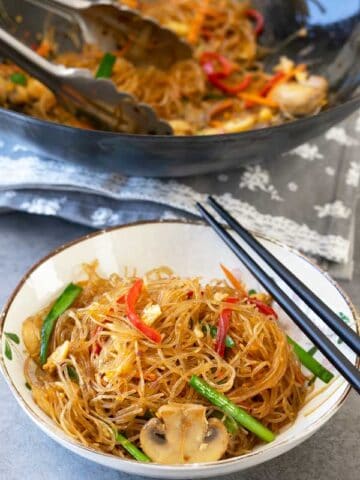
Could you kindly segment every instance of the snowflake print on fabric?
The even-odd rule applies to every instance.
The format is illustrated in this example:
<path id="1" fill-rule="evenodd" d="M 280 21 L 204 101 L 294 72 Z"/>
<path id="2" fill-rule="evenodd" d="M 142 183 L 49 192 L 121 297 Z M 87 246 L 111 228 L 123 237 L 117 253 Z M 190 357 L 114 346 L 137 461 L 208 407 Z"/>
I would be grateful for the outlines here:
<path id="1" fill-rule="evenodd" d="M 118 223 L 119 221 L 119 215 L 113 212 L 113 210 L 109 208 L 104 207 L 100 207 L 93 212 L 91 216 L 91 220 L 92 220 L 94 226 L 99 227 L 107 225 L 114 225 Z"/>
<path id="2" fill-rule="evenodd" d="M 219 174 L 217 178 L 219 182 L 225 183 L 229 180 L 229 176 L 226 174 Z"/>
<path id="3" fill-rule="evenodd" d="M 345 146 L 355 146 L 360 144 L 360 142 L 356 139 L 348 135 L 343 127 L 340 127 L 336 126 L 338 127 L 333 127 L 329 129 L 325 135 L 326 140 L 333 140 L 339 144 Z"/>
<path id="4" fill-rule="evenodd" d="M 355 161 L 351 161 L 349 169 L 346 175 L 346 185 L 354 187 L 358 187 L 360 178 L 360 163 L 359 163 Z"/>
<path id="5" fill-rule="evenodd" d="M 320 153 L 319 150 L 318 146 L 313 144 L 307 143 L 304 144 L 290 151 L 289 154 L 293 155 L 297 155 L 306 160 L 311 161 L 324 158 L 323 154 Z"/>
<path id="6" fill-rule="evenodd" d="M 325 173 L 330 176 L 334 176 L 335 174 L 335 169 L 332 167 L 329 166 L 325 168 Z"/>
<path id="7" fill-rule="evenodd" d="M 160 220 L 162 221 L 173 220 L 177 220 L 186 221 L 187 219 L 187 218 L 181 215 L 180 215 L 176 212 L 174 212 L 170 210 L 167 210 L 163 212 L 164 213 L 160 216 Z"/>
<path id="8" fill-rule="evenodd" d="M 242 176 L 239 185 L 240 189 L 247 189 L 251 191 L 261 191 L 270 195 L 271 199 L 277 201 L 283 201 L 275 187 L 270 182 L 270 175 L 268 171 L 263 168 L 259 165 L 253 166 L 248 166 Z"/>
<path id="9" fill-rule="evenodd" d="M 28 148 L 22 145 L 17 144 L 13 146 L 12 151 L 16 153 L 17 152 L 24 152 L 28 151 Z"/>
<path id="10" fill-rule="evenodd" d="M 66 200 L 66 198 L 57 199 L 55 200 L 38 197 L 30 201 L 23 202 L 20 207 L 20 208 L 29 212 L 30 213 L 46 215 L 56 215 L 60 210 L 62 205 Z"/>
<path id="11" fill-rule="evenodd" d="M 328 149 L 324 146 L 319 150 L 311 145 L 300 151 L 316 160 L 320 157 L 325 160 L 310 163 L 299 156 L 290 159 L 300 167 L 298 176 L 278 179 L 277 170 L 272 173 L 271 166 L 262 165 L 240 170 L 233 186 L 233 173 L 222 172 L 211 178 L 204 175 L 204 183 L 198 179 L 170 180 L 134 177 L 129 178 L 73 163 L 18 153 L 9 155 L 6 141 L 5 149 L 0 151 L 0 206 L 25 211 L 43 211 L 39 204 L 33 204 L 33 197 L 46 197 L 47 193 L 40 194 L 38 188 L 57 190 L 64 193 L 52 192 L 52 200 L 65 197 L 65 201 L 57 213 L 57 204 L 52 208 L 46 207 L 47 211 L 64 218 L 81 222 L 87 225 L 100 228 L 133 220 L 138 216 L 150 219 L 142 207 L 138 206 L 132 201 L 155 202 L 160 208 L 176 209 L 176 213 L 198 215 L 195 205 L 197 201 L 204 202 L 216 184 L 217 199 L 247 228 L 267 235 L 312 255 L 320 256 L 336 262 L 346 262 L 349 258 L 351 242 L 347 234 L 349 221 L 342 218 L 336 221 L 322 223 L 320 232 L 313 224 L 319 219 L 313 205 L 317 205 L 321 209 L 329 202 L 333 202 L 334 183 L 335 177 L 326 176 L 324 169 L 329 163 L 324 158 L 328 156 Z M 320 196 L 314 196 L 305 213 L 309 223 L 301 217 L 301 222 L 296 214 L 290 216 L 293 201 L 299 211 L 302 207 L 302 197 L 299 193 L 306 195 L 308 182 L 313 176 L 319 184 Z M 113 199 L 111 204 L 100 204 L 89 199 L 86 208 L 81 209 L 83 198 L 63 191 L 68 188 L 77 192 L 89 192 L 95 195 Z M 115 200 L 133 202 L 128 212 L 113 207 Z M 347 187 L 346 205 L 351 207 L 356 189 Z M 13 201 L 5 197 L 4 190 L 19 188 Z M 280 196 L 284 197 L 282 202 L 271 202 L 270 208 L 263 208 L 263 204 L 270 201 L 271 196 Z M 220 183 L 218 178 L 219 174 L 228 174 L 229 178 L 228 183 Z M 348 165 L 345 169 L 345 180 L 341 179 L 343 190 L 351 159 L 344 158 Z M 334 148 L 334 143 L 326 142 L 335 155 L 342 148 Z M 28 193 L 22 190 L 22 186 L 26 187 L 30 186 L 38 191 Z M 293 186 L 288 187 L 288 183 L 295 183 L 299 186 L 296 194 L 292 192 Z M 288 170 L 287 162 L 279 162 Z M 340 190 L 338 200 L 344 200 Z M 356 149 L 352 149 L 354 156 L 356 162 Z M 329 187 L 323 192 L 323 183 Z M 99 210 L 100 206 L 109 210 Z M 239 190 L 233 192 L 234 186 Z M 302 177 L 302 170 L 306 171 Z"/>
<path id="12" fill-rule="evenodd" d="M 351 213 L 351 209 L 345 206 L 341 200 L 337 200 L 332 203 L 328 203 L 322 206 L 318 205 L 315 205 L 314 208 L 317 212 L 317 216 L 320 218 L 328 217 L 348 219 Z"/>
<path id="13" fill-rule="evenodd" d="M 288 190 L 292 192 L 296 192 L 298 190 L 298 186 L 297 184 L 293 182 L 289 182 L 287 186 L 288 186 Z"/>
<path id="14" fill-rule="evenodd" d="M 14 198 L 16 196 L 16 192 L 12 190 L 10 190 L 4 193 L 5 198 L 10 199 Z"/>

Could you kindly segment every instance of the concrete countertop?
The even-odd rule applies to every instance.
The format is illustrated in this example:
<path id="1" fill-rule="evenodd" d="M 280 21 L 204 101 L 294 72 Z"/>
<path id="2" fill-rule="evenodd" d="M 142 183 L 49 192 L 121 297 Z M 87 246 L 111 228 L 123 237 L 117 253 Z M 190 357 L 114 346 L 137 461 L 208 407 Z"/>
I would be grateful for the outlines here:
<path id="1" fill-rule="evenodd" d="M 4 381 L 0 376 L 0 479 L 13 480 L 74 480 L 96 480 L 135 480 L 143 478 L 120 473 L 83 459 L 68 451 L 50 439 L 34 425 L 17 404 Z M 360 398 L 352 391 L 343 407 L 324 427 L 306 442 L 284 455 L 255 468 L 222 478 L 229 480 L 358 480 L 360 476 Z M 89 231 L 84 227 L 67 223 L 57 219 L 15 213 L 0 216 L 0 306 L 2 306 L 26 270 L 36 261 L 54 248 Z M 360 305 L 360 221 L 358 221 L 357 231 L 355 276 L 352 282 L 341 283 L 356 305 Z"/>

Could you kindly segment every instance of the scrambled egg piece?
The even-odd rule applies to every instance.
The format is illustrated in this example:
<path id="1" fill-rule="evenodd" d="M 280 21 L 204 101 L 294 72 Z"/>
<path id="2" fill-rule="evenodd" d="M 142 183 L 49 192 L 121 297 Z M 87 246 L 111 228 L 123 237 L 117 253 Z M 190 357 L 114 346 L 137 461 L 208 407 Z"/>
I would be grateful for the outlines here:
<path id="1" fill-rule="evenodd" d="M 273 300 L 271 296 L 269 294 L 265 293 L 258 293 L 250 295 L 250 297 L 258 300 L 270 306 L 271 306 Z"/>
<path id="2" fill-rule="evenodd" d="M 68 357 L 70 343 L 67 339 L 64 343 L 57 347 L 53 353 L 48 357 L 47 361 L 44 365 L 43 368 L 48 371 L 51 372 L 55 370 L 57 365 L 66 359 L 67 355 Z"/>
<path id="3" fill-rule="evenodd" d="M 204 336 L 204 334 L 199 324 L 196 324 L 195 328 L 194 326 L 194 333 L 197 338 L 203 338 Z"/>
<path id="4" fill-rule="evenodd" d="M 162 313 L 160 305 L 156 304 L 152 305 L 149 305 L 144 308 L 143 313 L 141 317 L 142 321 L 147 325 L 150 326 L 160 317 Z"/>
<path id="5" fill-rule="evenodd" d="M 220 303 L 226 299 L 229 295 L 226 293 L 216 292 L 214 295 L 213 300 L 216 302 Z"/>

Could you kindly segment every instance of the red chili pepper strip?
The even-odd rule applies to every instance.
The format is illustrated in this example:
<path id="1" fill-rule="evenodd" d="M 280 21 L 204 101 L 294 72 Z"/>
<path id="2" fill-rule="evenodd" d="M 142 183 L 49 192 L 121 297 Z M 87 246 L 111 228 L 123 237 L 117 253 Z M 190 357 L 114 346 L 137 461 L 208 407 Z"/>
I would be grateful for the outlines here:
<path id="1" fill-rule="evenodd" d="M 259 94 L 261 96 L 266 97 L 268 94 L 279 81 L 283 79 L 286 75 L 284 72 L 280 71 L 268 80 L 260 91 Z"/>
<path id="2" fill-rule="evenodd" d="M 246 75 L 242 81 L 234 85 L 229 85 L 223 82 L 222 80 L 228 77 L 232 73 L 238 69 L 238 66 L 223 56 L 215 52 L 209 51 L 211 52 L 204 52 L 200 58 L 200 63 L 207 77 L 209 82 L 222 91 L 227 94 L 234 95 L 246 89 L 250 84 L 252 80 L 252 75 Z"/>
<path id="3" fill-rule="evenodd" d="M 203 53 L 200 58 L 200 63 L 204 71 L 208 76 L 213 75 L 217 75 L 218 78 L 225 78 L 239 68 L 236 65 L 225 57 L 221 55 L 216 52 L 208 51 Z M 221 68 L 215 68 L 219 66 Z"/>
<path id="4" fill-rule="evenodd" d="M 275 312 L 273 308 L 257 299 L 248 297 L 247 300 L 247 302 L 255 305 L 261 313 L 262 313 L 269 316 L 274 316 L 277 320 L 278 316 L 276 312 Z"/>
<path id="5" fill-rule="evenodd" d="M 235 297 L 229 297 L 225 299 L 224 302 L 227 303 L 231 303 L 233 304 L 239 302 L 239 298 Z"/>
<path id="6" fill-rule="evenodd" d="M 124 304 L 126 300 L 126 295 L 124 295 L 120 296 L 117 300 L 117 303 L 120 304 Z"/>
<path id="7" fill-rule="evenodd" d="M 283 80 L 286 76 L 285 72 L 279 71 L 267 81 L 263 87 L 258 94 L 261 97 L 267 97 L 268 95 L 276 85 L 278 83 Z M 254 107 L 255 103 L 251 101 L 246 101 L 245 106 L 245 108 L 249 108 Z"/>
<path id="8" fill-rule="evenodd" d="M 225 346 L 226 348 L 225 342 L 226 336 L 229 328 L 231 316 L 232 313 L 230 309 L 223 309 L 220 314 L 217 332 L 215 347 L 215 351 L 222 357 L 224 357 L 225 351 Z"/>
<path id="9" fill-rule="evenodd" d="M 253 9 L 248 9 L 247 11 L 246 9 L 246 14 L 250 19 L 255 21 L 255 24 L 254 31 L 257 36 L 261 34 L 263 32 L 265 23 L 263 15 L 257 10 Z"/>
<path id="10" fill-rule="evenodd" d="M 247 88 L 252 81 L 253 75 L 249 74 L 245 75 L 243 79 L 238 83 L 233 85 L 225 83 L 219 78 L 216 73 L 212 75 L 208 75 L 208 79 L 210 83 L 211 83 L 220 90 L 225 93 L 231 95 L 235 95 L 241 92 Z"/>
<path id="11" fill-rule="evenodd" d="M 126 297 L 126 314 L 133 326 L 151 340 L 156 343 L 161 343 L 161 336 L 159 332 L 145 324 L 138 315 L 135 310 L 136 303 L 140 295 L 143 285 L 142 279 L 137 279 L 133 285 L 130 289 Z"/>

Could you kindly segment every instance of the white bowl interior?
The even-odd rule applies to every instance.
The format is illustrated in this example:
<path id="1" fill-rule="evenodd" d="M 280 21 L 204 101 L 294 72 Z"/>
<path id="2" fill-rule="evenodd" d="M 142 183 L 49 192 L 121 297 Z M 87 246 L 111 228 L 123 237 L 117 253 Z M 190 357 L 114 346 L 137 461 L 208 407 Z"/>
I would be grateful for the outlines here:
<path id="1" fill-rule="evenodd" d="M 160 265 L 170 266 L 180 276 L 201 276 L 206 280 L 222 277 L 218 264 L 223 263 L 240 274 L 249 287 L 262 290 L 254 279 L 239 262 L 234 255 L 209 228 L 201 225 L 168 222 L 139 224 L 107 231 L 91 236 L 60 250 L 40 263 L 19 286 L 3 313 L 3 332 L 11 332 L 21 336 L 21 324 L 26 317 L 33 314 L 56 297 L 66 284 L 81 278 L 81 264 L 98 258 L 100 274 L 107 275 L 115 272 L 124 273 L 124 267 L 133 268 L 140 274 Z M 14 356 L 11 361 L 4 356 L 5 338 L 2 334 L 2 367 L 6 378 L 20 404 L 35 422 L 49 435 L 64 446 L 94 461 L 123 471 L 161 478 L 194 478 L 223 474 L 244 469 L 272 458 L 290 449 L 312 434 L 335 413 L 345 398 L 349 388 L 347 383 L 337 375 L 334 381 L 327 388 L 319 379 L 315 384 L 317 396 L 304 407 L 295 423 L 279 434 L 273 443 L 257 447 L 254 451 L 244 456 L 210 464 L 169 467 L 125 461 L 110 455 L 103 454 L 84 447 L 70 439 L 39 409 L 32 399 L 30 391 L 26 388 L 23 372 L 24 349 L 22 343 L 18 346 L 10 344 Z M 342 313 L 352 327 L 356 329 L 353 309 L 334 282 L 305 258 L 281 245 L 262 239 L 267 248 L 274 254 L 337 313 Z M 310 348 L 311 343 L 283 312 L 276 306 L 282 325 L 290 335 L 305 347 Z M 333 335 L 322 323 L 287 287 L 283 286 L 328 336 Z M 356 356 L 342 343 L 338 343 L 338 347 L 352 362 L 356 363 Z M 317 353 L 317 358 L 331 370 L 334 369 Z"/>

